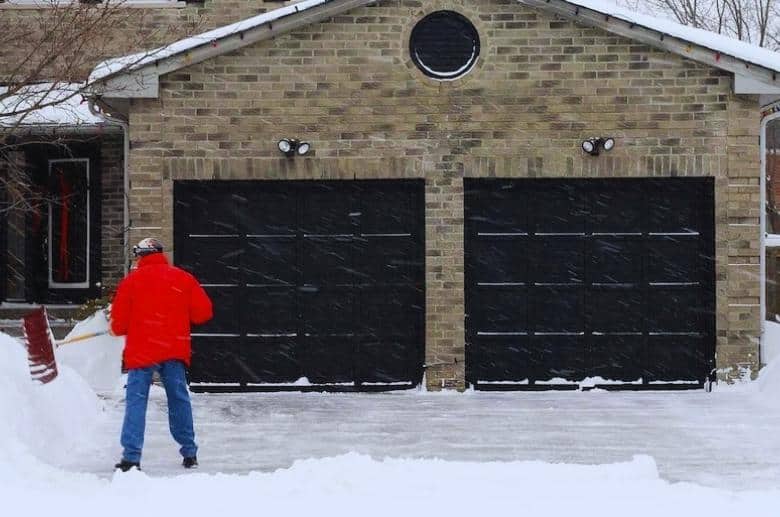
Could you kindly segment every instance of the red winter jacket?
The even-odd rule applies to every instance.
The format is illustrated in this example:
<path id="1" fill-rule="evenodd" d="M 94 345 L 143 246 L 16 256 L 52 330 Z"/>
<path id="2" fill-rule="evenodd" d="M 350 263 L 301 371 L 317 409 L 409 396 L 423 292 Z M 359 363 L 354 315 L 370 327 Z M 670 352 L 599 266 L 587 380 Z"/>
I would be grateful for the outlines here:
<path id="1" fill-rule="evenodd" d="M 137 268 L 122 280 L 113 299 L 111 310 L 111 328 L 114 335 L 127 335 L 123 357 L 125 367 L 129 369 L 144 368 L 169 360 L 179 359 L 189 366 L 191 357 L 190 324 L 203 324 L 213 317 L 212 302 L 196 279 L 186 271 L 170 265 L 162 252 L 140 257 Z"/>

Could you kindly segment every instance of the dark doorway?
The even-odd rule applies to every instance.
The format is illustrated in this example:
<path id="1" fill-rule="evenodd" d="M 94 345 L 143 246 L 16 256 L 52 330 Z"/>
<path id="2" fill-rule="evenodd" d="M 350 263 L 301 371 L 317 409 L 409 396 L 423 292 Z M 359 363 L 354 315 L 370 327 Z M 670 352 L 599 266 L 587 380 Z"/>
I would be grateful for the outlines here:
<path id="1" fill-rule="evenodd" d="M 100 145 L 60 143 L 56 144 L 24 145 L 23 165 L 32 186 L 30 198 L 2 213 L 2 231 L 1 229 L 3 264 L 2 300 L 51 304 L 79 304 L 100 295 L 101 269 L 101 248 Z"/>

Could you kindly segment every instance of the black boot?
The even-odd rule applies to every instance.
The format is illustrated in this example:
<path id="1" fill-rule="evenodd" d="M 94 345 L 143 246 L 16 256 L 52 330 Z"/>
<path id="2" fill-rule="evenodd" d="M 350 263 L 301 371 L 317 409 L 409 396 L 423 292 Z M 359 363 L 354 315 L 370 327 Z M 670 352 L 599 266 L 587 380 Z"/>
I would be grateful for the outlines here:
<path id="1" fill-rule="evenodd" d="M 183 460 L 182 464 L 185 469 L 189 469 L 198 468 L 198 463 L 197 458 L 198 457 L 195 456 L 191 457 L 185 457 Z"/>
<path id="2" fill-rule="evenodd" d="M 140 462 L 132 462 L 122 459 L 119 463 L 115 464 L 115 469 L 119 469 L 123 472 L 126 472 L 133 468 L 135 468 L 140 471 Z"/>

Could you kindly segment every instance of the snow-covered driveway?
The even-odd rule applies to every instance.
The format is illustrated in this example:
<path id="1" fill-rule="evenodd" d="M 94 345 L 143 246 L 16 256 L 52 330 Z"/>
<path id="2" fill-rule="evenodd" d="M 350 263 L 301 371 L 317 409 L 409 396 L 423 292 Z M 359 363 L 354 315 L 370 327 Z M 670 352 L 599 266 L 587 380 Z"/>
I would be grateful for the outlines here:
<path id="1" fill-rule="evenodd" d="M 771 489 L 780 487 L 780 411 L 766 411 L 765 401 L 749 391 L 731 387 L 710 394 L 702 392 L 656 392 L 492 393 L 440 394 L 413 392 L 382 394 L 193 394 L 202 473 L 245 473 L 255 470 L 269 471 L 290 467 L 295 460 L 336 456 L 352 451 L 377 458 L 433 458 L 473 462 L 531 460 L 558 463 L 599 464 L 629 461 L 635 454 L 648 454 L 656 460 L 661 477 L 669 482 L 687 481 L 706 486 L 735 490 Z M 116 397 L 107 400 L 108 414 L 91 439 L 84 442 L 86 450 L 75 451 L 61 467 L 69 471 L 88 472 L 107 477 L 120 454 L 118 439 L 124 403 Z M 168 433 L 164 392 L 156 387 L 149 408 L 143 466 L 147 475 L 155 477 L 182 473 L 176 446 Z"/>

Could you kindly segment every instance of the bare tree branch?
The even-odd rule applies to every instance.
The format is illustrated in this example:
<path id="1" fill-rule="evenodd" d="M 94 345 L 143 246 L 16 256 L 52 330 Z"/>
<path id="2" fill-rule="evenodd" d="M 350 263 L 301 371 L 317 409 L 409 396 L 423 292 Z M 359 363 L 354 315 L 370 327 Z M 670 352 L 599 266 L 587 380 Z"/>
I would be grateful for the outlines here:
<path id="1" fill-rule="evenodd" d="M 91 119 L 83 99 L 89 72 L 102 60 L 119 55 L 135 54 L 133 59 L 124 64 L 123 68 L 130 68 L 159 52 L 161 46 L 196 31 L 202 20 L 196 17 L 184 23 L 178 17 L 176 25 L 161 25 L 151 9 L 128 8 L 122 4 L 127 0 L 105 0 L 101 2 L 77 2 L 53 0 L 45 7 L 14 12 L 14 16 L 0 16 L 0 109 L 0 202 L 5 202 L 5 207 L 0 206 L 0 210 L 17 209 L 33 209 L 41 203 L 41 195 L 30 182 L 25 164 L 17 158 L 26 147 L 43 143 L 64 149 L 74 139 L 64 140 L 55 135 L 42 139 L 30 128 L 68 124 L 79 125 Z M 15 49 L 14 55 L 3 56 L 4 49 Z"/>

